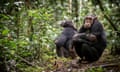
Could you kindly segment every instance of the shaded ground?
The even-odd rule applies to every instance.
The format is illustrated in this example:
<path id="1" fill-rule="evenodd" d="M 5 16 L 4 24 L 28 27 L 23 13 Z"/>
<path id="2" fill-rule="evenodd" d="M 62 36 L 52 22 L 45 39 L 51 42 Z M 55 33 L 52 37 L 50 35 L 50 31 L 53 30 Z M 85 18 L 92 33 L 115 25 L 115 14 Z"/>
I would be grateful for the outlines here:
<path id="1" fill-rule="evenodd" d="M 77 64 L 78 58 L 77 58 L 73 60 L 69 60 L 65 62 L 62 61 L 58 59 L 57 61 L 56 59 L 56 62 L 54 66 L 56 69 L 52 72 L 120 72 L 120 56 L 111 56 L 108 50 L 105 50 L 103 54 L 99 60 L 95 62 L 87 64 Z"/>

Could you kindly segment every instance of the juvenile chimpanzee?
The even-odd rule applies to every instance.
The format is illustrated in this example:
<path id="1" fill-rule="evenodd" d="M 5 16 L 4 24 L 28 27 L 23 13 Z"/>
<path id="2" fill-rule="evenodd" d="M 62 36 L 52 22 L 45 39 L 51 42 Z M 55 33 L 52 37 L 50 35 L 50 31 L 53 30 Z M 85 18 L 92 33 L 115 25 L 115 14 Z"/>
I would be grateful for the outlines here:
<path id="1" fill-rule="evenodd" d="M 85 17 L 84 22 L 82 26 L 79 31 L 79 33 L 74 35 L 72 41 L 73 45 L 75 48 L 76 52 L 81 59 L 80 62 L 83 61 L 90 62 L 97 61 L 100 57 L 106 47 L 106 37 L 102 24 L 100 23 L 95 15 L 89 15 Z"/>
<path id="2" fill-rule="evenodd" d="M 60 33 L 60 37 L 59 35 L 55 40 L 56 48 L 57 55 L 60 57 L 67 57 L 71 56 L 70 49 L 71 51 L 70 46 L 71 44 L 71 40 L 73 36 L 76 32 L 77 31 L 75 27 L 74 28 L 73 23 L 74 22 L 67 20 L 63 22 L 62 21 L 61 26 L 64 28 L 61 34 Z M 74 52 L 72 55 L 74 56 Z"/>

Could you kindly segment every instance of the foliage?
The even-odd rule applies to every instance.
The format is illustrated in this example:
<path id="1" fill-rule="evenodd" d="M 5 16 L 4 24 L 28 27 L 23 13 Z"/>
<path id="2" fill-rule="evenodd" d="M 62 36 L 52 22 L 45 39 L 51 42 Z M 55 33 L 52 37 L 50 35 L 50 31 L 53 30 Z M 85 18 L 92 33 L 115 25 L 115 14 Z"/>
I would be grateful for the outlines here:
<path id="1" fill-rule="evenodd" d="M 106 0 L 102 1 L 98 0 L 91 0 L 91 1 L 93 4 L 94 5 L 100 9 L 100 11 L 101 11 L 108 22 L 109 26 L 108 24 L 107 32 L 108 30 L 107 34 L 110 34 L 108 35 L 109 39 L 108 43 L 111 43 L 109 45 L 111 46 L 108 46 L 114 50 L 113 52 L 112 50 L 112 54 L 117 55 L 118 55 L 120 54 L 116 51 L 120 51 L 120 48 L 118 47 L 120 42 L 119 43 L 120 33 L 119 27 L 120 29 L 119 23 L 120 25 L 120 19 L 119 21 L 120 17 L 119 18 L 120 15 L 119 10 L 120 10 L 119 6 L 120 8 L 120 1 L 118 0 L 115 1 L 111 0 Z"/>
<path id="2" fill-rule="evenodd" d="M 66 19 L 70 19 L 74 21 L 76 28 L 78 28 L 82 25 L 84 17 L 88 14 L 91 13 L 95 13 L 102 24 L 104 25 L 106 32 L 108 40 L 108 49 L 112 48 L 112 50 L 114 54 L 119 53 L 120 47 L 119 49 L 120 43 L 120 25 L 119 27 L 120 21 L 120 12 L 119 14 L 120 7 L 119 9 L 120 4 L 119 0 L 114 1 L 114 0 L 109 1 L 109 0 L 100 1 L 100 0 L 73 0 L 54 0 L 56 1 L 50 0 L 18 0 L 20 1 L 12 0 L 1 0 L 0 3 L 0 58 L 1 60 L 0 65 L 0 69 L 3 69 L 3 72 L 10 71 L 23 71 L 28 72 L 32 71 L 36 72 L 45 70 L 46 69 L 53 69 L 55 68 L 51 68 L 53 64 L 54 60 L 56 56 L 55 49 L 54 40 L 59 33 L 60 33 L 62 29 L 59 25 L 59 21 Z M 102 72 L 102 69 L 97 70 Z"/>

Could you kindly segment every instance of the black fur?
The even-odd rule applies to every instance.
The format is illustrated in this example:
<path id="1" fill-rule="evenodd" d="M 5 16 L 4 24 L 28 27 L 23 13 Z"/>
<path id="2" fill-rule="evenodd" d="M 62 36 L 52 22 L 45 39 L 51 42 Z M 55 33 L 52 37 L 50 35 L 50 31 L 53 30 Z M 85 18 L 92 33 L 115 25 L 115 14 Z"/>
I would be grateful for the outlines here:
<path id="1" fill-rule="evenodd" d="M 81 59 L 84 60 L 84 57 L 86 61 L 91 62 L 98 60 L 106 47 L 107 43 L 106 42 L 106 37 L 102 24 L 96 19 L 95 19 L 92 25 L 89 29 L 85 29 L 84 26 L 81 27 L 78 34 L 74 35 L 73 40 L 72 38 L 72 43 L 75 48 L 76 52 Z M 89 40 L 89 36 L 90 34 L 95 35 L 96 39 L 96 41 L 91 41 Z"/>
<path id="2" fill-rule="evenodd" d="M 70 51 L 71 40 L 73 36 L 76 32 L 77 31 L 74 27 L 72 21 L 64 21 L 66 22 L 62 22 L 61 25 L 64 29 L 63 30 L 61 34 L 59 34 L 61 35 L 57 37 L 55 41 L 56 47 L 56 51 L 58 56 L 60 57 L 64 56 L 62 57 L 69 57 L 70 56 L 70 52 L 69 49 Z"/>

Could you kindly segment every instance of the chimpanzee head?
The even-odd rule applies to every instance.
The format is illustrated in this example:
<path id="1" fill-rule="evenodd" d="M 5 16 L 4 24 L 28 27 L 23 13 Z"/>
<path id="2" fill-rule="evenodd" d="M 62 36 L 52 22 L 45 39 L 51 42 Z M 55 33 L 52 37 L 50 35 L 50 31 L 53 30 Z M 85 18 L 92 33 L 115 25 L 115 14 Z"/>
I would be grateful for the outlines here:
<path id="1" fill-rule="evenodd" d="M 67 21 L 63 21 L 60 25 L 63 27 L 74 27 L 73 24 L 74 23 L 70 20 L 65 20 Z"/>
<path id="2" fill-rule="evenodd" d="M 94 20 L 96 20 L 98 18 L 93 14 L 89 15 L 87 15 L 84 20 L 84 26 L 83 24 L 84 28 L 89 29 L 92 25 L 93 23 L 94 25 Z"/>

